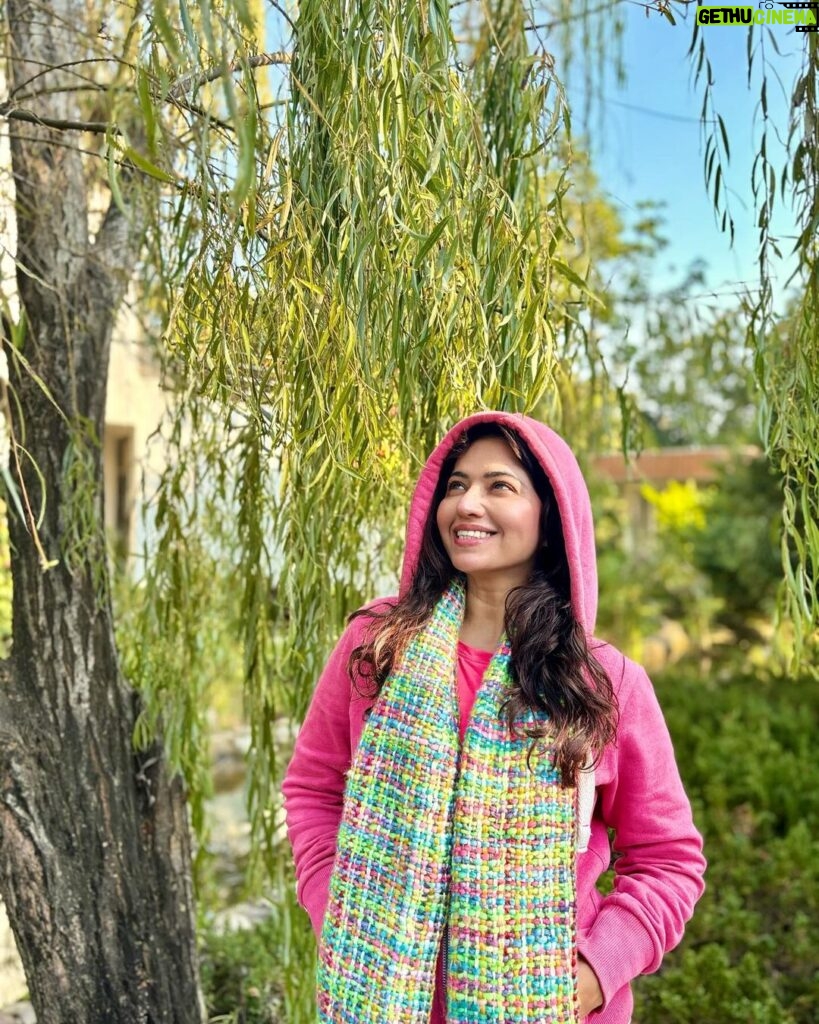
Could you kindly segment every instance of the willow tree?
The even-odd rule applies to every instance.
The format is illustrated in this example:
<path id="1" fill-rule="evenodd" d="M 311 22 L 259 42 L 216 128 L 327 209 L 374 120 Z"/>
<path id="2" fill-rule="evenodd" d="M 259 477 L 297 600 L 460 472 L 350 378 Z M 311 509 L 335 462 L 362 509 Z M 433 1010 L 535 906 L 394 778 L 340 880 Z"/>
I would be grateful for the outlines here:
<path id="1" fill-rule="evenodd" d="M 561 260 L 561 139 L 565 110 L 548 39 L 600 5 L 557 0 L 535 28 L 529 6 L 516 0 L 452 4 L 469 44 L 456 40 L 450 5 L 442 0 L 303 0 L 292 17 L 275 2 L 138 0 L 113 6 L 97 0 L 4 0 L 8 99 L 0 109 L 8 124 L 14 191 L 16 300 L 4 302 L 4 342 L 10 370 L 4 405 L 11 438 L 8 499 L 14 588 L 13 642 L 0 685 L 0 881 L 40 1022 L 200 1020 L 184 778 L 196 798 L 205 746 L 201 613 L 211 596 L 202 569 L 218 557 L 241 624 L 247 704 L 253 730 L 251 805 L 258 834 L 273 848 L 275 785 L 273 719 L 304 710 L 317 663 L 346 611 L 396 566 L 394 541 L 411 474 L 445 424 L 481 405 L 526 410 L 553 394 L 562 336 L 585 292 L 582 279 Z M 140 612 L 117 644 L 102 526 L 100 447 L 110 335 L 131 278 L 175 403 L 164 430 L 170 464 L 152 501 L 154 558 L 144 571 Z"/>
<path id="2" fill-rule="evenodd" d="M 13 640 L 0 687 L 0 882 L 39 1021 L 192 1021 L 200 1019 L 184 778 L 196 788 L 203 756 L 197 605 L 207 593 L 189 585 L 204 551 L 232 567 L 243 632 L 247 694 L 254 734 L 253 811 L 261 832 L 270 834 L 273 795 L 271 720 L 304 707 L 319 651 L 359 592 L 392 566 L 387 537 L 405 500 L 408 474 L 444 423 L 475 405 L 528 409 L 548 390 L 555 365 L 555 274 L 573 274 L 554 254 L 561 230 L 558 202 L 542 203 L 542 174 L 562 122 L 562 97 L 547 54 L 530 50 L 523 7 L 512 0 L 481 6 L 475 60 L 461 61 L 446 2 L 304 0 L 295 22 L 275 4 L 283 49 L 263 53 L 262 8 L 243 0 L 203 3 L 5 0 L 8 127 L 16 234 L 14 295 L 4 295 L 4 340 L 10 375 L 2 393 L 12 451 L 7 469 L 13 584 Z M 133 278 L 176 406 L 165 428 L 171 463 L 154 502 L 156 558 L 145 574 L 138 629 L 116 636 L 102 524 L 101 448 L 108 353 L 116 316 Z"/>
<path id="3" fill-rule="evenodd" d="M 83 130 L 114 133 L 114 111 L 135 46 L 131 39 L 113 41 L 117 27 L 106 11 L 68 0 L 42 5 L 22 0 L 5 3 L 8 98 L 3 110 L 8 119 L 14 198 L 16 290 L 4 296 L 4 346 L 10 372 L 2 385 L 5 435 L 11 434 L 10 464 L 3 467 L 9 491 L 13 619 L 11 652 L 2 664 L 0 691 L 0 884 L 39 1021 L 199 1021 L 200 1013 L 184 791 L 155 742 L 135 751 L 132 738 L 140 701 L 121 673 L 114 637 L 102 519 L 101 448 L 109 348 L 114 320 L 141 252 L 146 196 L 137 189 L 133 168 L 122 176 L 118 203 L 101 191 L 100 147 L 86 142 Z"/>

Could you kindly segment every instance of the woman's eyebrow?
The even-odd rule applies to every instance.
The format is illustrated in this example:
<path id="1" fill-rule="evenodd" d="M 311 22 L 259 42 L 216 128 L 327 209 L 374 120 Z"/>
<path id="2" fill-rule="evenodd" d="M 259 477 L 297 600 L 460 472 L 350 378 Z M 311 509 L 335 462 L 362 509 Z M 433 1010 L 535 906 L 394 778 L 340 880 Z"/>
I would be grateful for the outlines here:
<path id="1" fill-rule="evenodd" d="M 484 479 L 488 479 L 506 476 L 510 477 L 522 484 L 521 480 L 514 472 L 507 470 L 495 470 L 488 471 L 482 475 Z M 468 475 L 462 471 L 457 470 L 453 470 L 449 479 L 455 478 L 468 479 Z"/>

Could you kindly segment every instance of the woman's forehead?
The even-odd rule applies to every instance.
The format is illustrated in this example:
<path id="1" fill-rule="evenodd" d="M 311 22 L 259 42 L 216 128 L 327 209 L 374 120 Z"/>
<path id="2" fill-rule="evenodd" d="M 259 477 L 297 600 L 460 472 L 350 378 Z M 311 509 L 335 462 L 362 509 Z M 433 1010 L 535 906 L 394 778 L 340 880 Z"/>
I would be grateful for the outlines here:
<path id="1" fill-rule="evenodd" d="M 489 437 L 478 439 L 470 444 L 468 448 L 456 458 L 454 468 L 461 468 L 465 465 L 474 466 L 487 465 L 491 463 L 495 463 L 523 469 L 523 465 L 508 442 L 504 439 L 499 437 Z"/>

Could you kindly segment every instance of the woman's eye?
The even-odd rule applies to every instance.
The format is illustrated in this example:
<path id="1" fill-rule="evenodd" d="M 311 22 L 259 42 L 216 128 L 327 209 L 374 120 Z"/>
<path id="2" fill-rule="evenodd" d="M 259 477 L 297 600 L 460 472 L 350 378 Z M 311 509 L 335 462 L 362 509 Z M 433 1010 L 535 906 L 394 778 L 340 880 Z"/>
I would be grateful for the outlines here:
<path id="1" fill-rule="evenodd" d="M 450 493 L 455 490 L 462 489 L 464 485 L 461 481 L 455 480 L 449 482 L 447 488 L 447 492 Z"/>
<path id="2" fill-rule="evenodd" d="M 501 480 L 498 480 L 493 482 L 493 489 L 505 489 L 512 490 L 511 485 L 506 482 Z"/>

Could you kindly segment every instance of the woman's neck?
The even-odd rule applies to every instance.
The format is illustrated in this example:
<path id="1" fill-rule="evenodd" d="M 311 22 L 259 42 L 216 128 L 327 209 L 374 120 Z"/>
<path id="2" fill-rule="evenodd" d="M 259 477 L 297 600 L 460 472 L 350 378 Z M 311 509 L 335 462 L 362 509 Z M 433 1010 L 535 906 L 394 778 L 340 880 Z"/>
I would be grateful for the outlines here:
<path id="1" fill-rule="evenodd" d="M 504 631 L 505 604 L 508 589 L 503 587 L 486 587 L 468 579 L 467 583 L 464 619 L 460 633 L 461 641 L 475 648 L 494 651 Z"/>

